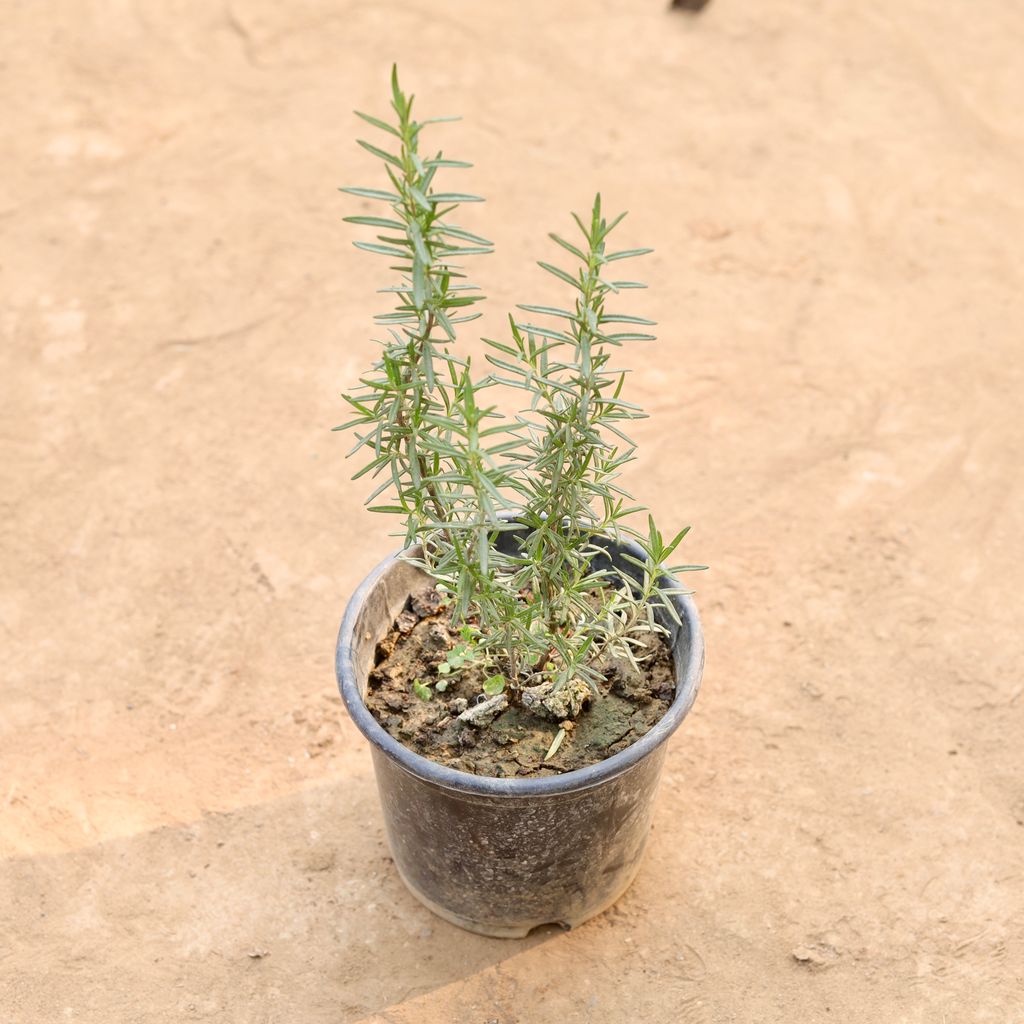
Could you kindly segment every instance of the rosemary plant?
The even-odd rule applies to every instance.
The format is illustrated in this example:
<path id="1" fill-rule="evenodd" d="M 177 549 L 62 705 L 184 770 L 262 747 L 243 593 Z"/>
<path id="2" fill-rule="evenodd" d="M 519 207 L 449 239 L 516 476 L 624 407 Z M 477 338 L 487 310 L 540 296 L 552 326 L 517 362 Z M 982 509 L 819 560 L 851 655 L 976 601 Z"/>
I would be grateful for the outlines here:
<path id="1" fill-rule="evenodd" d="M 354 416 L 338 429 L 355 429 L 356 443 L 351 454 L 366 448 L 370 459 L 355 475 L 381 479 L 367 502 L 373 510 L 401 517 L 407 555 L 437 579 L 464 638 L 456 664 L 481 663 L 491 671 L 484 686 L 488 699 L 465 714 L 476 725 L 515 701 L 557 721 L 575 717 L 602 679 L 594 663 L 607 654 L 637 663 L 645 634 L 662 629 L 655 609 L 675 614 L 661 571 L 688 530 L 666 541 L 648 514 L 647 531 L 638 533 L 628 520 L 642 509 L 616 481 L 636 450 L 623 426 L 645 414 L 621 397 L 626 373 L 611 366 L 611 351 L 626 343 L 654 338 L 640 329 L 653 322 L 605 308 L 611 297 L 645 285 L 611 277 L 614 264 L 652 250 L 608 251 L 607 240 L 624 215 L 606 221 L 597 195 L 588 223 L 573 215 L 582 235 L 578 245 L 554 234 L 549 237 L 575 260 L 571 271 L 541 261 L 540 266 L 565 284 L 570 298 L 564 308 L 522 304 L 517 308 L 543 324 L 511 317 L 508 340 L 486 340 L 489 373 L 475 376 L 471 362 L 451 350 L 459 326 L 480 316 L 473 308 L 483 297 L 464 275 L 465 258 L 492 252 L 491 243 L 450 221 L 461 203 L 480 202 L 480 196 L 436 189 L 438 171 L 472 166 L 420 148 L 426 126 L 456 118 L 413 119 L 413 97 L 405 95 L 392 71 L 392 121 L 357 115 L 385 135 L 387 148 L 359 139 L 359 144 L 382 161 L 390 188 L 342 188 L 343 192 L 383 205 L 386 215 L 354 215 L 347 222 L 379 229 L 374 241 L 355 241 L 356 247 L 388 258 L 399 280 L 382 291 L 394 296 L 394 309 L 375 318 L 385 330 L 381 355 L 355 392 L 344 396 Z M 598 558 L 604 538 L 637 540 L 644 554 L 632 576 Z M 511 419 L 499 414 L 488 393 L 498 386 L 523 392 L 525 409 Z M 418 680 L 416 691 L 427 700 L 430 686 Z M 501 542 L 507 531 L 516 531 L 517 543 Z M 674 573 L 702 567 L 675 566 Z"/>

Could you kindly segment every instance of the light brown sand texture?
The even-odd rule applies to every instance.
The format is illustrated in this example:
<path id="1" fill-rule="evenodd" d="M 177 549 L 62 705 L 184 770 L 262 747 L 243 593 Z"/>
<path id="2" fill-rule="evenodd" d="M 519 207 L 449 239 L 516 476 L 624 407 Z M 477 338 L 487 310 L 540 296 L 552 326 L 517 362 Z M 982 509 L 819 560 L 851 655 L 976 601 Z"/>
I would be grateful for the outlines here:
<path id="1" fill-rule="evenodd" d="M 0 1022 L 10 1024 L 214 1021 L 232 1024 L 848 1024 L 1020 1024 L 1024 1019 L 1024 102 L 1024 6 L 1004 0 L 971 3 L 716 0 L 699 16 L 668 12 L 663 0 L 360 2 L 7 2 L 3 6 L 0 238 Z M 385 265 L 350 246 L 358 204 L 335 186 L 379 183 L 376 161 L 355 147 L 353 108 L 383 113 L 392 59 L 425 114 L 464 114 L 464 124 L 435 128 L 439 146 L 477 165 L 450 184 L 489 196 L 461 219 L 498 246 L 474 271 L 492 301 L 463 348 L 500 333 L 512 304 L 565 298 L 533 262 L 557 254 L 546 238 L 601 189 L 608 209 L 630 209 L 621 243 L 655 246 L 627 310 L 659 320 L 659 340 L 626 349 L 632 398 L 648 408 L 626 483 L 671 531 L 691 522 L 684 555 L 713 569 L 694 580 L 709 650 L 703 693 L 671 748 L 644 870 L 617 908 L 574 932 L 543 931 L 517 943 L 476 937 L 436 920 L 406 892 L 388 861 L 368 749 L 342 713 L 332 674 L 333 640 L 348 593 L 394 542 L 349 477 L 340 395 L 372 357 Z"/>

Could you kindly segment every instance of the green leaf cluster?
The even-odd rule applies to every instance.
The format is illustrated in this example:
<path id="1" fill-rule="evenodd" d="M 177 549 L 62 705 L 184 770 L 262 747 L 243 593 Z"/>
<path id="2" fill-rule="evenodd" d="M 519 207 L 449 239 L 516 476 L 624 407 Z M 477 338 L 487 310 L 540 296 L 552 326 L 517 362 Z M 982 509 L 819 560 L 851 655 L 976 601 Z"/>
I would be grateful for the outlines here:
<path id="1" fill-rule="evenodd" d="M 353 416 L 337 429 L 351 430 L 368 460 L 354 476 L 374 478 L 369 508 L 402 517 L 406 547 L 449 595 L 453 622 L 472 623 L 471 632 L 438 669 L 442 677 L 461 668 L 470 656 L 496 670 L 483 686 L 489 696 L 507 690 L 512 699 L 528 685 L 556 691 L 573 678 L 597 686 L 596 658 L 609 652 L 636 662 L 642 634 L 660 629 L 656 608 L 674 612 L 660 572 L 687 532 L 665 541 L 649 515 L 646 532 L 629 525 L 641 508 L 616 480 L 636 451 L 626 427 L 644 413 L 623 397 L 626 372 L 612 366 L 612 353 L 624 344 L 652 340 L 652 321 L 611 308 L 620 294 L 645 285 L 613 277 L 614 264 L 649 253 L 649 249 L 610 250 L 608 239 L 625 214 L 607 220 L 598 194 L 586 219 L 573 215 L 581 237 L 549 236 L 569 259 L 568 268 L 544 261 L 538 265 L 568 287 L 565 306 L 520 305 L 505 339 L 486 340 L 488 371 L 482 375 L 450 348 L 483 297 L 465 275 L 465 259 L 492 252 L 491 243 L 449 220 L 462 203 L 482 201 L 477 195 L 436 189 L 438 171 L 472 166 L 423 147 L 424 128 L 447 118 L 417 119 L 393 69 L 391 121 L 364 114 L 357 116 L 387 136 L 382 145 L 359 139 L 359 144 L 382 162 L 390 188 L 344 188 L 345 193 L 385 207 L 384 215 L 353 215 L 346 221 L 378 230 L 373 241 L 355 241 L 356 247 L 385 258 L 399 280 L 382 291 L 393 296 L 394 308 L 375 317 L 386 332 L 380 357 L 346 400 Z M 600 560 L 602 537 L 635 539 L 644 551 L 635 579 Z M 512 388 L 523 395 L 521 412 L 511 418 L 500 415 L 490 397 L 493 388 Z M 523 542 L 501 544 L 501 534 L 514 530 Z M 701 568 L 675 565 L 672 572 Z"/>

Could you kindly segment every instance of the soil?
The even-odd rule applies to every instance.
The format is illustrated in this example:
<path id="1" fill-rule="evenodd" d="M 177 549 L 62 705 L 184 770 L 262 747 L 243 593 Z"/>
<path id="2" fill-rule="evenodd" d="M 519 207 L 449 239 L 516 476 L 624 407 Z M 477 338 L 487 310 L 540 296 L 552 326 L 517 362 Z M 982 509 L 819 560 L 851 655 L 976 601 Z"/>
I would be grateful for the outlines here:
<path id="1" fill-rule="evenodd" d="M 1024 103 L 1024 4 L 1008 1 L 716 0 L 697 16 L 668 11 L 668 0 L 539 0 L 469 5 L 463 0 L 175 0 L 3 2 L 0 286 L 0 1022 L 98 1024 L 622 1024 L 1020 1024 L 1024 996 L 1024 672 L 1020 614 L 1024 584 Z M 476 164 L 446 180 L 487 197 L 460 221 L 497 244 L 473 273 L 489 300 L 459 346 L 482 363 L 477 336 L 502 337 L 515 302 L 564 304 L 563 289 L 532 262 L 559 254 L 545 232 L 567 232 L 599 188 L 607 209 L 632 211 L 616 232 L 623 246 L 654 246 L 635 271 L 651 288 L 622 295 L 621 309 L 658 320 L 658 342 L 624 346 L 628 397 L 651 414 L 631 431 L 640 445 L 622 480 L 669 532 L 692 523 L 679 557 L 713 567 L 692 577 L 709 653 L 699 699 L 669 746 L 644 867 L 617 907 L 577 930 L 509 942 L 470 935 L 434 917 L 409 894 L 390 865 L 368 745 L 343 712 L 333 675 L 334 638 L 348 595 L 397 545 L 343 458 L 341 392 L 375 356 L 384 264 L 352 248 L 351 205 L 334 186 L 376 182 L 378 162 L 353 144 L 354 109 L 382 113 L 393 59 L 423 112 L 465 116 L 431 135 L 449 156 Z"/>
<path id="2" fill-rule="evenodd" d="M 669 708 L 675 687 L 671 650 L 662 634 L 647 634 L 640 649 L 639 672 L 622 659 L 605 658 L 595 662 L 595 669 L 605 677 L 598 696 L 587 700 L 582 712 L 574 721 L 548 722 L 521 706 L 509 706 L 488 723 L 476 727 L 458 720 L 470 704 L 483 700 L 482 686 L 489 673 L 484 667 L 468 667 L 455 674 L 439 675 L 436 668 L 459 642 L 459 632 L 451 627 L 447 613 L 438 609 L 441 597 L 432 587 L 411 597 L 377 650 L 377 663 L 370 675 L 366 706 L 390 735 L 414 751 L 442 765 L 473 774 L 501 777 L 555 775 L 594 764 L 626 748 L 649 731 Z M 424 701 L 412 691 L 415 679 L 432 685 L 434 698 Z M 560 730 L 566 733 L 554 754 L 546 757 Z"/>

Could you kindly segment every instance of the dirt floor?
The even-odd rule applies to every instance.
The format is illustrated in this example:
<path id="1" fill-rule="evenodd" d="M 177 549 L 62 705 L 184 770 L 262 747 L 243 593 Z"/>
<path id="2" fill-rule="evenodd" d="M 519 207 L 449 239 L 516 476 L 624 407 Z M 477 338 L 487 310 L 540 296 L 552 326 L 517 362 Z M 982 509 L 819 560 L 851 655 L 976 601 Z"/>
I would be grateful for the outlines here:
<path id="1" fill-rule="evenodd" d="M 0 624 L 0 1021 L 484 1024 L 737 1022 L 907 1024 L 1024 1021 L 1024 680 L 1020 621 L 1024 578 L 1024 62 L 1024 8 L 1007 0 L 963 4 L 716 0 L 699 16 L 667 11 L 667 0 L 527 0 L 506 4 L 231 0 L 227 2 L 4 2 L 0 464 Z M 696 584 L 710 651 L 702 696 L 671 747 L 645 869 L 618 907 L 573 933 L 540 932 L 521 942 L 480 939 L 437 920 L 406 892 L 388 861 L 368 751 L 342 712 L 332 674 L 333 639 L 348 593 L 392 544 L 342 459 L 340 392 L 369 360 L 382 265 L 351 247 L 353 205 L 334 186 L 375 182 L 375 161 L 354 147 L 352 107 L 381 112 L 392 58 L 427 112 L 466 114 L 465 124 L 435 129 L 452 154 L 477 163 L 457 184 L 490 197 L 464 219 L 499 246 L 476 273 L 493 300 L 482 333 L 498 333 L 511 304 L 560 298 L 531 261 L 554 255 L 546 237 L 601 189 L 610 208 L 631 208 L 621 241 L 657 247 L 642 271 L 653 287 L 630 306 L 660 321 L 660 341 L 630 350 L 633 396 L 649 409 L 628 481 L 670 530 L 692 522 L 684 556 L 714 566 Z"/>

